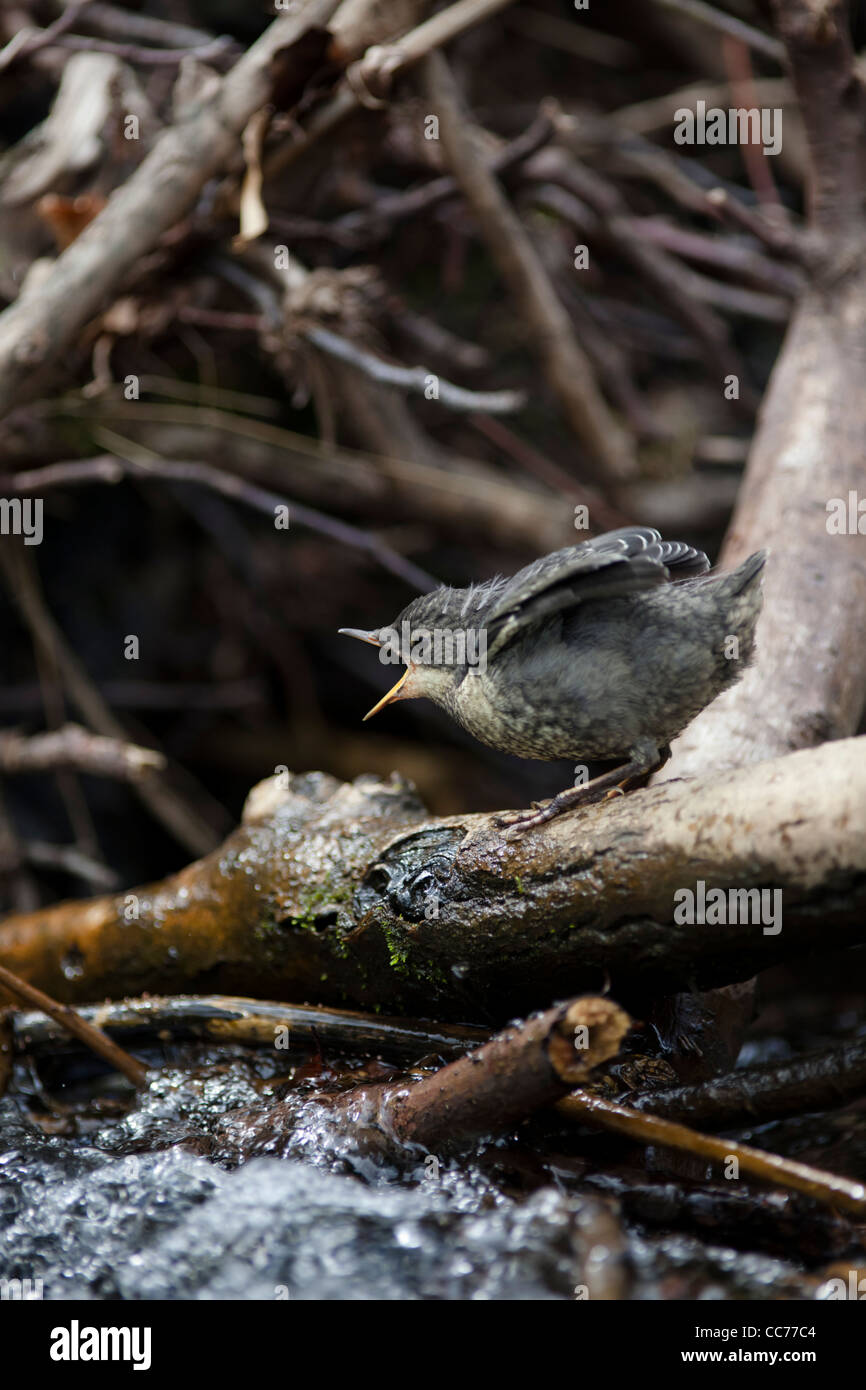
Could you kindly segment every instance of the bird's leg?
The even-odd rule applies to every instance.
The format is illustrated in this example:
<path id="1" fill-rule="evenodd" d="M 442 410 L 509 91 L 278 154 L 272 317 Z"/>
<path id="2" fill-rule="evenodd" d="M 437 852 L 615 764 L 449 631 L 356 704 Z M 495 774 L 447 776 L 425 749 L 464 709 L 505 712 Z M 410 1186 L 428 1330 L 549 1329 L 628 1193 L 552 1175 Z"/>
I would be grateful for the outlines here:
<path id="1" fill-rule="evenodd" d="M 633 750 L 629 761 L 584 784 L 565 789 L 544 805 L 537 805 L 531 810 L 497 818 L 496 825 L 507 827 L 507 838 L 516 838 L 530 829 L 544 824 L 567 811 L 610 799 L 636 787 L 644 785 L 650 776 L 664 765 L 672 755 L 669 746 L 660 748 L 646 746 Z"/>

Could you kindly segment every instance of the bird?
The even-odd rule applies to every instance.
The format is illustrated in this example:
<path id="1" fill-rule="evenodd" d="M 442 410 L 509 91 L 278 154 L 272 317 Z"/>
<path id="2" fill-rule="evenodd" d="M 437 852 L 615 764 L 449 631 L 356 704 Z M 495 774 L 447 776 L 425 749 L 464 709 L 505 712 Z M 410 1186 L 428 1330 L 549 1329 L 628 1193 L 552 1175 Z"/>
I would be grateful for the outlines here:
<path id="1" fill-rule="evenodd" d="M 370 630 L 343 628 L 338 632 L 378 646 L 382 661 L 400 661 L 406 668 L 397 683 L 365 716 L 365 721 L 396 700 L 427 697 L 482 743 L 522 758 L 551 761 L 569 758 L 576 763 L 575 784 L 527 811 L 503 815 L 498 822 L 512 839 L 564 812 L 616 796 L 642 784 L 670 758 L 670 743 L 715 697 L 738 680 L 753 657 L 755 628 L 762 604 L 761 578 L 768 551 L 757 551 L 731 572 L 710 575 L 707 555 L 683 541 L 664 541 L 656 528 L 634 525 L 611 531 L 542 556 L 509 578 L 499 576 L 465 588 L 440 587 L 411 601 L 388 627 Z M 585 761 L 615 763 L 611 770 L 589 779 Z"/>

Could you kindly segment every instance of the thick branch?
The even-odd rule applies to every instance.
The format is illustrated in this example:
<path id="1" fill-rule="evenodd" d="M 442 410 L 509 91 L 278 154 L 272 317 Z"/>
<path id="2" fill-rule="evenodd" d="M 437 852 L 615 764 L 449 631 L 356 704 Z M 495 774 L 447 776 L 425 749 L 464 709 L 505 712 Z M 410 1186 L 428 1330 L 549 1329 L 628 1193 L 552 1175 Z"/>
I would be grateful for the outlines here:
<path id="1" fill-rule="evenodd" d="M 218 851 L 160 883 L 127 894 L 65 904 L 7 920 L 0 928 L 0 957 L 9 968 L 63 998 L 79 1001 L 147 990 L 204 988 L 333 1003 L 354 1002 L 409 1013 L 490 1020 L 598 986 L 607 974 L 623 999 L 733 981 L 806 952 L 860 943 L 866 892 L 866 740 L 851 739 L 716 777 L 661 785 L 563 818 L 519 842 L 507 842 L 489 815 L 429 821 L 407 787 L 364 778 L 346 786 L 320 774 L 263 782 L 250 796 L 243 823 Z M 690 924 L 673 920 L 685 888 L 700 894 L 703 889 L 781 889 L 781 910 L 769 892 L 760 921 L 738 907 L 739 921 L 701 922 L 697 907 Z"/>
<path id="2" fill-rule="evenodd" d="M 802 0 L 782 0 L 775 5 L 778 27 L 787 44 L 810 144 L 810 233 L 819 251 L 792 319 L 766 395 L 741 492 L 721 558 L 727 569 L 761 546 L 771 550 L 766 572 L 764 611 L 757 630 L 757 659 L 742 681 L 704 711 L 677 742 L 663 779 L 759 760 L 856 732 L 866 698 L 866 651 L 861 621 L 866 603 L 866 517 L 856 511 L 863 494 L 863 442 L 866 437 L 866 398 L 861 386 L 866 337 L 866 275 L 861 250 L 866 228 L 863 206 L 863 93 L 853 70 L 846 7 L 835 0 L 817 6 Z"/>
<path id="3" fill-rule="evenodd" d="M 85 325 L 100 310 L 140 259 L 154 248 L 161 236 L 190 211 L 205 183 L 239 150 L 240 136 L 249 119 L 269 99 L 272 59 L 278 51 L 292 45 L 313 26 L 325 25 L 336 7 L 336 0 L 305 0 L 298 14 L 277 19 L 219 85 L 214 96 L 185 119 L 166 131 L 128 181 L 110 197 L 107 206 L 59 258 L 39 289 L 22 297 L 0 315 L 0 415 L 19 402 L 22 388 L 36 370 L 58 359 L 74 344 Z"/>
<path id="4" fill-rule="evenodd" d="M 837 243 L 841 237 L 855 235 L 862 220 L 864 161 L 863 127 L 866 104 L 863 83 L 857 72 L 850 34 L 849 6 L 841 0 L 771 0 L 776 26 L 784 42 L 806 131 L 809 151 L 809 207 L 811 225 Z"/>

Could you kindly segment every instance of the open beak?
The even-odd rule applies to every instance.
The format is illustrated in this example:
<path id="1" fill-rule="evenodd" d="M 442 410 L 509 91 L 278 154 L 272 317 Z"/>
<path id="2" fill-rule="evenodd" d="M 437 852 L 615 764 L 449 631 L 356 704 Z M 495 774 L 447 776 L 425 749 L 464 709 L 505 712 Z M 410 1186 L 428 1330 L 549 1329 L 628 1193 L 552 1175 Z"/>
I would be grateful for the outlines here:
<path id="1" fill-rule="evenodd" d="M 392 701 L 401 698 L 398 693 L 405 682 L 410 673 L 411 667 L 407 667 L 396 684 L 392 688 L 364 717 L 365 722 Z M 339 629 L 338 633 L 342 635 L 348 635 L 378 647 L 383 645 L 377 631 L 368 631 L 357 629 Z"/>
<path id="2" fill-rule="evenodd" d="M 385 706 L 394 700 L 400 698 L 398 693 L 409 675 L 411 668 L 407 667 L 396 684 L 392 688 L 364 717 L 363 723 L 365 722 Z"/>

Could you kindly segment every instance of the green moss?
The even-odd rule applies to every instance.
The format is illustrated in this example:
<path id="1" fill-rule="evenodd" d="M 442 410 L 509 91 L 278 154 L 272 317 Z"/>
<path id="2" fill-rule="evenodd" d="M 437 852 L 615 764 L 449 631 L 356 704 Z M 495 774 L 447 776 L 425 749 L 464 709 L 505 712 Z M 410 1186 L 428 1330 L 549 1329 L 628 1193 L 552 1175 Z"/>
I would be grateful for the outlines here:
<path id="1" fill-rule="evenodd" d="M 321 927 L 317 920 L 326 911 L 336 910 L 339 904 L 349 901 L 351 896 L 351 889 L 346 884 L 335 887 L 329 885 L 312 893 L 303 900 L 300 913 L 287 918 L 288 923 L 297 929 L 311 931 L 320 931 Z"/>
<path id="2" fill-rule="evenodd" d="M 280 935 L 280 928 L 277 922 L 271 918 L 265 917 L 256 924 L 253 929 L 253 935 L 254 939 L 264 944 L 268 944 L 274 941 Z"/>
<path id="3" fill-rule="evenodd" d="M 409 946 L 405 939 L 403 933 L 394 930 L 389 923 L 381 923 L 381 928 L 389 951 L 389 963 L 392 969 L 402 974 L 411 974 L 407 967 L 409 956 Z"/>

